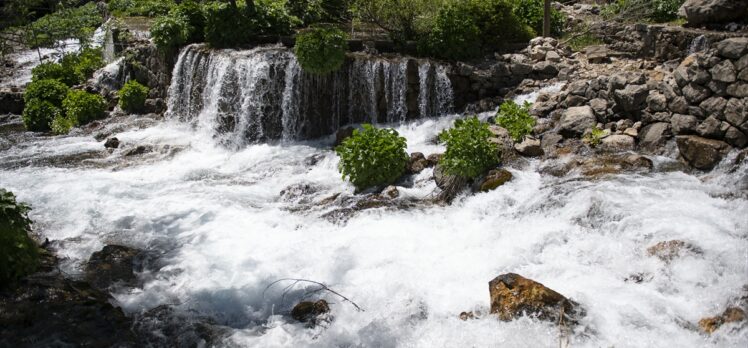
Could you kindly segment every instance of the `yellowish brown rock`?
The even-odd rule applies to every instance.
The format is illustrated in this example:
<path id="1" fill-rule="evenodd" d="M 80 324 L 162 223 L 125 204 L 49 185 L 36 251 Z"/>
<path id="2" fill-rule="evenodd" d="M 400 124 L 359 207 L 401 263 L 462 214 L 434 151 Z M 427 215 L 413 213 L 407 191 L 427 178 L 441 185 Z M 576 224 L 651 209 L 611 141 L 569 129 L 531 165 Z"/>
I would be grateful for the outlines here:
<path id="1" fill-rule="evenodd" d="M 678 240 L 662 241 L 650 247 L 646 250 L 650 256 L 655 256 L 663 261 L 668 262 L 674 259 L 690 253 L 691 254 L 702 254 L 701 249 L 683 241 Z"/>
<path id="2" fill-rule="evenodd" d="M 584 314 L 577 303 L 568 299 L 557 292 L 537 282 L 513 273 L 507 273 L 499 276 L 489 282 L 491 304 L 490 313 L 498 315 L 501 320 L 509 321 L 524 315 L 532 316 L 540 319 L 558 322 L 560 317 L 564 317 L 564 322 L 575 323 L 575 316 Z"/>
<path id="3" fill-rule="evenodd" d="M 735 307 L 730 307 L 724 311 L 722 315 L 718 316 L 701 319 L 699 322 L 699 327 L 706 333 L 710 334 L 717 330 L 723 325 L 728 323 L 743 322 L 746 318 L 746 313 L 742 309 Z"/>

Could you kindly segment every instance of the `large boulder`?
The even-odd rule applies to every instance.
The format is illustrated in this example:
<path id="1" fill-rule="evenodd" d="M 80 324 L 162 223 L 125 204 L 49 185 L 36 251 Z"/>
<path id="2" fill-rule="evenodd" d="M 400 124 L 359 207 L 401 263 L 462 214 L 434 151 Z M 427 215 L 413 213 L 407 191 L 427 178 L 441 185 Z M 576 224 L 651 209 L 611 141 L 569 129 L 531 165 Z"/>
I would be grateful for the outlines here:
<path id="1" fill-rule="evenodd" d="M 133 270 L 134 260 L 140 251 L 129 247 L 117 245 L 107 245 L 100 251 L 93 253 L 89 260 L 85 270 L 86 280 L 95 288 L 104 290 L 116 283 L 132 284 L 136 278 Z"/>
<path id="2" fill-rule="evenodd" d="M 587 129 L 593 128 L 598 123 L 591 107 L 589 106 L 581 106 L 579 107 L 572 107 L 567 109 L 563 114 L 559 122 L 559 133 L 567 138 L 572 138 L 582 136 Z"/>
<path id="3" fill-rule="evenodd" d="M 711 334 L 725 324 L 736 323 L 742 322 L 746 320 L 746 317 L 748 317 L 743 309 L 738 307 L 728 307 L 722 314 L 718 316 L 705 318 L 701 319 L 698 324 L 702 331 L 708 334 Z"/>
<path id="4" fill-rule="evenodd" d="M 687 18 L 689 24 L 695 25 L 706 24 L 728 23 L 728 22 L 744 18 L 748 13 L 748 0 L 687 0 L 678 11 L 680 15 Z"/>
<path id="5" fill-rule="evenodd" d="M 536 157 L 543 156 L 544 152 L 541 146 L 541 141 L 538 139 L 530 137 L 525 137 L 525 139 L 520 143 L 514 145 L 516 151 L 522 155 L 528 157 Z"/>
<path id="6" fill-rule="evenodd" d="M 529 315 L 542 320 L 548 320 L 557 323 L 562 316 L 567 323 L 575 323 L 575 318 L 584 314 L 578 303 L 567 298 L 542 284 L 513 273 L 508 273 L 499 276 L 489 282 L 489 287 L 491 303 L 490 312 L 498 315 L 501 320 L 509 321 L 524 315 Z"/>
<path id="7" fill-rule="evenodd" d="M 687 135 L 676 137 L 677 146 L 684 159 L 695 168 L 705 170 L 710 170 L 715 167 L 730 150 L 730 146 L 725 142 L 717 140 L 703 138 L 698 136 Z"/>
<path id="8" fill-rule="evenodd" d="M 20 115 L 24 108 L 25 102 L 24 104 L 23 93 L 22 91 L 12 89 L 4 88 L 0 90 L 0 114 L 11 114 Z"/>
<path id="9" fill-rule="evenodd" d="M 699 120 L 697 117 L 689 115 L 675 114 L 671 119 L 671 124 L 673 133 L 677 135 L 683 135 L 692 134 L 696 133 L 697 128 L 699 125 Z"/>
<path id="10" fill-rule="evenodd" d="M 649 90 L 646 85 L 627 85 L 625 88 L 614 91 L 614 98 L 617 104 L 622 107 L 625 112 L 638 112 L 645 107 L 649 93 Z"/>
<path id="11" fill-rule="evenodd" d="M 629 135 L 621 134 L 616 134 L 603 138 L 599 147 L 602 151 L 613 152 L 619 152 L 630 151 L 634 149 L 635 145 L 635 139 Z"/>
<path id="12" fill-rule="evenodd" d="M 746 54 L 748 54 L 748 37 L 739 37 L 735 38 L 730 38 L 722 41 L 717 44 L 717 49 L 719 54 L 723 57 L 731 59 L 739 59 Z M 737 0 L 739 1 L 734 1 L 735 3 L 740 2 L 746 3 L 746 0 Z M 743 4 L 743 11 L 746 11 L 747 6 Z"/>
<path id="13" fill-rule="evenodd" d="M 507 182 L 511 180 L 513 177 L 512 173 L 504 169 L 496 169 L 490 171 L 486 176 L 476 181 L 473 189 L 474 191 L 485 192 L 491 191 L 503 185 Z"/>
<path id="14" fill-rule="evenodd" d="M 662 122 L 656 122 L 643 127 L 639 135 L 641 148 L 653 152 L 658 152 L 664 145 L 671 136 L 671 130 L 670 123 Z"/>
<path id="15" fill-rule="evenodd" d="M 315 322 L 321 316 L 329 312 L 330 310 L 329 304 L 324 300 L 320 300 L 315 302 L 308 301 L 304 301 L 299 303 L 292 308 L 291 314 L 292 318 L 298 321 L 303 322 Z"/>

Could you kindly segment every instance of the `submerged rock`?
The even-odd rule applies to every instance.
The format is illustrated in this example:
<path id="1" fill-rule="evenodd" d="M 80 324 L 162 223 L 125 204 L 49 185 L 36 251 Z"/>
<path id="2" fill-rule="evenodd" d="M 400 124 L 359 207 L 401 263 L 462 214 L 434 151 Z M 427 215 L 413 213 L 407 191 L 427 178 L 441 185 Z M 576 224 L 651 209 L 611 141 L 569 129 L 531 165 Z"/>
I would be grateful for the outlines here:
<path id="1" fill-rule="evenodd" d="M 648 255 L 656 257 L 663 261 L 668 262 L 687 254 L 699 255 L 704 253 L 701 249 L 691 244 L 678 240 L 662 241 L 646 249 L 648 254 Z"/>
<path id="2" fill-rule="evenodd" d="M 474 191 L 486 192 L 491 191 L 503 185 L 507 182 L 511 180 L 513 177 L 512 173 L 504 169 L 495 169 L 490 171 L 485 177 L 481 179 L 476 181 L 477 186 L 474 187 Z"/>
<path id="3" fill-rule="evenodd" d="M 119 139 L 115 137 L 114 137 L 107 139 L 104 145 L 105 148 L 110 149 L 115 149 L 119 147 L 120 143 Z"/>
<path id="4" fill-rule="evenodd" d="M 116 245 L 107 245 L 100 251 L 93 253 L 86 266 L 85 275 L 87 281 L 94 287 L 98 289 L 104 290 L 117 283 L 133 284 L 136 278 L 133 269 L 134 259 L 141 251 L 129 247 Z"/>
<path id="5" fill-rule="evenodd" d="M 577 303 L 567 298 L 542 284 L 513 273 L 508 273 L 499 276 L 489 282 L 489 287 L 491 302 L 490 313 L 498 315 L 501 320 L 509 321 L 524 315 L 532 316 L 542 320 L 548 320 L 557 323 L 562 316 L 567 323 L 575 323 L 579 316 L 583 316 L 584 312 Z"/>
<path id="6" fill-rule="evenodd" d="M 705 318 L 700 320 L 698 324 L 702 331 L 708 334 L 710 334 L 714 332 L 718 329 L 725 324 L 742 322 L 746 320 L 746 314 L 744 310 L 740 308 L 736 307 L 730 307 L 725 310 L 722 314 L 718 316 Z"/>
<path id="7" fill-rule="evenodd" d="M 316 321 L 319 316 L 329 313 L 330 309 L 329 304 L 324 300 L 320 300 L 315 302 L 307 301 L 301 302 L 294 306 L 291 312 L 291 317 L 296 320 L 302 322 L 312 322 Z"/>

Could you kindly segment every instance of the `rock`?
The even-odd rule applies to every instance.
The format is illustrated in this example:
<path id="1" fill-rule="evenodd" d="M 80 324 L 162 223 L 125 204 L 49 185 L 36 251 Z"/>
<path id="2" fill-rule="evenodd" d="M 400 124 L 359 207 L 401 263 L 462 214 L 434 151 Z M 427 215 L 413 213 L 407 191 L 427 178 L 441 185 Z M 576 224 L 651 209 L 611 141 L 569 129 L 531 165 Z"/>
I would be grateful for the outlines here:
<path id="1" fill-rule="evenodd" d="M 147 343 L 143 346 L 152 347 L 213 347 L 218 346 L 231 334 L 225 326 L 217 325 L 212 318 L 195 313 L 180 311 L 169 305 L 161 305 L 142 313 L 135 314 L 133 329 Z"/>
<path id="2" fill-rule="evenodd" d="M 116 283 L 122 283 L 132 285 L 136 278 L 133 269 L 133 261 L 140 251 L 129 247 L 116 245 L 107 245 L 100 251 L 93 253 L 86 266 L 85 276 L 87 281 L 95 288 L 105 290 Z"/>
<path id="3" fill-rule="evenodd" d="M 748 37 L 737 37 L 735 38 L 730 38 L 722 41 L 717 44 L 717 50 L 720 56 L 731 59 L 740 59 L 743 55 L 748 54 Z M 747 0 L 738 0 L 736 1 L 728 1 L 730 2 L 739 3 L 743 3 L 741 10 L 745 12 L 748 7 Z M 735 12 L 740 13 L 740 10 Z"/>
<path id="4" fill-rule="evenodd" d="M 477 185 L 477 191 L 484 192 L 491 191 L 503 185 L 507 182 L 511 180 L 514 176 L 510 172 L 504 169 L 495 169 L 490 171 L 483 179 L 478 181 L 479 185 Z"/>
<path id="5" fill-rule="evenodd" d="M 651 92 L 648 96 L 646 100 L 649 109 L 654 112 L 659 112 L 667 110 L 667 100 L 666 96 L 661 93 L 657 92 Z"/>
<path id="6" fill-rule="evenodd" d="M 411 153 L 407 167 L 409 173 L 414 174 L 418 174 L 426 168 L 430 166 L 429 162 L 422 153 L 418 152 L 413 152 L 415 153 Z"/>
<path id="7" fill-rule="evenodd" d="M 710 72 L 713 80 L 727 83 L 731 83 L 737 81 L 737 72 L 734 66 L 730 60 L 725 60 L 710 69 Z"/>
<path id="8" fill-rule="evenodd" d="M 728 95 L 738 98 L 748 98 L 748 83 L 744 82 L 736 82 L 728 86 L 726 91 Z"/>
<path id="9" fill-rule="evenodd" d="M 671 119 L 671 124 L 673 133 L 677 135 L 695 134 L 696 130 L 699 125 L 699 119 L 693 116 L 689 115 L 675 114 Z"/>
<path id="10" fill-rule="evenodd" d="M 576 323 L 577 317 L 585 315 L 577 303 L 569 299 L 542 284 L 513 273 L 508 273 L 499 276 L 489 282 L 490 302 L 490 313 L 498 315 L 501 320 L 509 321 L 524 315 L 528 315 L 543 320 L 558 323 L 562 317 L 566 323 Z"/>
<path id="11" fill-rule="evenodd" d="M 682 96 L 681 96 L 674 98 L 670 103 L 668 107 L 672 112 L 680 114 L 684 114 L 688 113 L 688 109 L 689 105 L 687 100 Z"/>
<path id="12" fill-rule="evenodd" d="M 711 96 L 711 91 L 704 87 L 694 83 L 690 83 L 684 87 L 682 91 L 683 95 L 689 103 L 694 104 L 698 104 L 710 96 Z"/>
<path id="13" fill-rule="evenodd" d="M 400 192 L 396 186 L 388 186 L 381 192 L 380 196 L 386 199 L 395 199 L 399 197 L 400 196 Z"/>
<path id="14" fill-rule="evenodd" d="M 614 91 L 614 98 L 617 104 L 623 108 L 627 112 L 631 112 L 635 113 L 640 111 L 643 109 L 648 97 L 649 91 L 646 85 L 627 85 L 625 88 Z"/>
<path id="15" fill-rule="evenodd" d="M 336 147 L 342 144 L 343 141 L 353 135 L 355 128 L 351 127 L 343 127 L 345 128 L 340 128 L 336 133 L 334 146 Z"/>
<path id="16" fill-rule="evenodd" d="M 746 69 L 747 67 L 748 69 L 748 54 L 746 54 L 735 63 L 735 65 L 736 69 L 741 71 Z"/>
<path id="17" fill-rule="evenodd" d="M 552 62 L 559 62 L 561 59 L 561 57 L 557 52 L 553 51 L 548 51 L 545 56 L 545 60 Z"/>
<path id="18" fill-rule="evenodd" d="M 604 118 L 607 114 L 608 104 L 607 100 L 600 98 L 596 98 L 591 100 L 590 100 L 589 104 L 592 109 L 597 117 L 600 119 Z"/>
<path id="19" fill-rule="evenodd" d="M 608 60 L 608 51 L 607 46 L 603 45 L 595 45 L 591 46 L 588 46 L 585 50 L 586 55 L 589 62 L 594 64 L 597 63 L 603 63 Z"/>
<path id="20" fill-rule="evenodd" d="M 624 134 L 634 138 L 637 138 L 639 133 L 637 129 L 632 127 L 628 128 L 626 128 L 623 133 Z"/>
<path id="21" fill-rule="evenodd" d="M 746 13 L 746 8 L 748 8 L 748 1 L 744 0 L 687 0 L 680 8 L 678 12 L 681 17 L 685 17 L 691 25 L 711 24 L 726 23 L 743 18 Z"/>
<path id="22" fill-rule="evenodd" d="M 644 149 L 653 152 L 659 152 L 666 142 L 671 136 L 670 124 L 665 122 L 656 122 L 643 127 L 640 133 L 639 142 L 640 146 Z"/>
<path id="23" fill-rule="evenodd" d="M 603 138 L 599 147 L 601 150 L 609 152 L 619 152 L 630 151 L 634 149 L 635 145 L 635 139 L 628 135 L 620 135 L 616 134 Z"/>
<path id="24" fill-rule="evenodd" d="M 441 154 L 431 154 L 427 157 L 428 167 L 433 167 L 437 165 L 443 155 Z"/>
<path id="25" fill-rule="evenodd" d="M 543 61 L 532 65 L 533 72 L 541 76 L 541 77 L 550 78 L 554 77 L 558 75 L 559 69 L 552 63 L 547 61 Z"/>
<path id="26" fill-rule="evenodd" d="M 719 316 L 701 319 L 698 324 L 702 331 L 708 334 L 711 334 L 725 324 L 732 323 L 736 323 L 741 322 L 746 320 L 746 314 L 744 310 L 740 308 L 736 307 L 729 307 Z"/>
<path id="27" fill-rule="evenodd" d="M 588 86 L 588 82 L 586 81 L 576 81 L 571 83 L 567 89 L 570 94 L 573 95 L 581 96 L 585 96 Z"/>
<path id="28" fill-rule="evenodd" d="M 109 148 L 114 149 L 118 148 L 120 144 L 120 142 L 117 137 L 114 137 L 107 139 L 104 145 L 105 148 Z"/>
<path id="29" fill-rule="evenodd" d="M 726 132 L 724 137 L 726 142 L 732 146 L 743 149 L 748 144 L 748 136 L 742 132 L 738 129 L 732 126 L 729 126 Z"/>
<path id="30" fill-rule="evenodd" d="M 461 312 L 459 316 L 460 320 L 464 321 L 471 320 L 476 318 L 476 315 L 471 311 L 467 312 Z"/>
<path id="31" fill-rule="evenodd" d="M 724 111 L 725 119 L 731 124 L 736 127 L 743 129 L 743 131 L 748 131 L 748 102 L 745 100 L 740 100 L 736 98 L 731 98 L 727 103 Z"/>
<path id="32" fill-rule="evenodd" d="M 584 134 L 585 131 L 593 127 L 597 124 L 597 120 L 590 106 L 582 106 L 578 107 L 572 107 L 565 110 L 559 122 L 559 133 L 565 137 L 568 138 L 578 137 Z"/>
<path id="33" fill-rule="evenodd" d="M 318 318 L 320 316 L 330 312 L 330 308 L 328 304 L 325 300 L 320 300 L 315 302 L 307 301 L 301 302 L 294 306 L 291 312 L 291 317 L 296 320 L 302 322 L 310 322 L 314 323 Z"/>
<path id="34" fill-rule="evenodd" d="M 520 143 L 514 145 L 515 150 L 524 156 L 529 157 L 538 157 L 544 154 L 543 150 L 541 146 L 541 141 L 537 139 L 529 137 L 525 137 L 525 139 Z"/>
<path id="35" fill-rule="evenodd" d="M 719 119 L 722 119 L 724 109 L 727 103 L 727 100 L 721 97 L 710 97 L 703 101 L 699 106 L 703 110 L 705 111 L 706 115 L 711 115 Z"/>
<path id="36" fill-rule="evenodd" d="M 164 100 L 160 98 L 154 99 L 147 99 L 144 105 L 143 112 L 147 114 L 153 113 L 156 114 L 161 114 L 167 110 L 167 106 Z"/>
<path id="37" fill-rule="evenodd" d="M 512 75 L 520 76 L 524 76 L 528 75 L 532 72 L 533 68 L 531 65 L 517 62 L 518 63 L 512 63 L 510 66 L 510 70 Z"/>
<path id="38" fill-rule="evenodd" d="M 2 88 L 0 91 L 0 115 L 8 114 L 12 114 L 19 115 L 23 112 L 25 104 L 23 96 L 23 92 L 14 90 L 7 88 Z"/>
<path id="39" fill-rule="evenodd" d="M 744 81 L 748 81 L 748 68 L 744 68 L 743 70 L 739 72 L 737 78 L 740 80 Z"/>
<path id="40" fill-rule="evenodd" d="M 720 138 L 723 134 L 721 130 L 721 122 L 715 116 L 710 116 L 705 120 L 697 127 L 696 132 L 700 135 L 704 137 L 711 138 Z"/>
<path id="41" fill-rule="evenodd" d="M 698 136 L 688 135 L 676 137 L 676 142 L 680 153 L 686 161 L 695 168 L 703 170 L 710 170 L 719 163 L 729 150 L 730 146 L 726 143 L 722 141 L 703 138 Z"/>
<path id="42" fill-rule="evenodd" d="M 542 135 L 541 142 L 541 146 L 545 154 L 546 153 L 551 152 L 555 147 L 563 141 L 563 136 L 557 133 L 547 133 Z"/>
<path id="43" fill-rule="evenodd" d="M 701 249 L 690 244 L 679 240 L 662 241 L 646 249 L 648 254 L 648 255 L 656 257 L 663 261 L 668 262 L 687 254 L 699 255 L 703 253 Z"/>
<path id="44" fill-rule="evenodd" d="M 611 155 L 593 156 L 576 162 L 582 175 L 589 177 L 599 177 L 611 174 L 619 174 L 625 172 L 632 172 L 643 173 L 650 172 L 653 167 L 653 162 L 649 158 L 636 154 L 609 154 Z"/>
<path id="45" fill-rule="evenodd" d="M 709 81 L 706 86 L 714 95 L 719 96 L 726 96 L 727 94 L 727 84 L 723 82 L 715 81 Z"/>
<path id="46" fill-rule="evenodd" d="M 136 156 L 144 154 L 152 151 L 153 149 L 152 147 L 143 145 L 140 145 L 127 151 L 124 154 L 125 157 Z"/>

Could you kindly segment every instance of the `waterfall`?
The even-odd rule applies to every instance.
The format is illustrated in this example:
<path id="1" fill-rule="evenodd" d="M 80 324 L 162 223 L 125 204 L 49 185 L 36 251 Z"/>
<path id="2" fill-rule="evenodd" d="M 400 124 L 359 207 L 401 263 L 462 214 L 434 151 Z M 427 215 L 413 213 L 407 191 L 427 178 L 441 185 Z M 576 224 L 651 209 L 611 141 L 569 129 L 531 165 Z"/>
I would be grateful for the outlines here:
<path id="1" fill-rule="evenodd" d="M 709 48 L 710 43 L 708 38 L 707 37 L 703 35 L 699 35 L 692 40 L 689 46 L 688 53 L 689 55 L 692 54 L 703 51 Z"/>
<path id="2" fill-rule="evenodd" d="M 240 51 L 232 50 L 211 50 L 202 45 L 190 45 L 182 50 L 175 66 L 169 92 L 167 117 L 191 123 L 196 127 L 209 133 L 226 145 L 240 147 L 249 143 L 276 140 L 294 140 L 315 138 L 333 133 L 342 125 L 353 123 L 396 123 L 416 118 L 437 116 L 451 112 L 453 100 L 451 84 L 447 73 L 449 68 L 429 61 L 406 58 L 377 58 L 361 54 L 352 54 L 340 70 L 322 77 L 303 72 L 294 55 L 287 48 L 272 46 Z"/>

